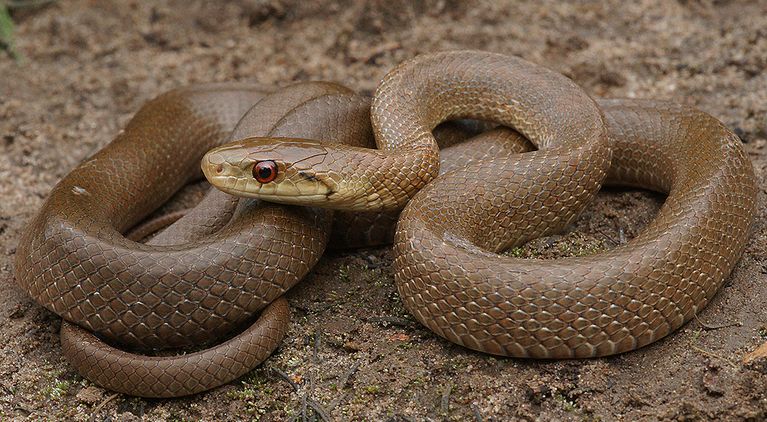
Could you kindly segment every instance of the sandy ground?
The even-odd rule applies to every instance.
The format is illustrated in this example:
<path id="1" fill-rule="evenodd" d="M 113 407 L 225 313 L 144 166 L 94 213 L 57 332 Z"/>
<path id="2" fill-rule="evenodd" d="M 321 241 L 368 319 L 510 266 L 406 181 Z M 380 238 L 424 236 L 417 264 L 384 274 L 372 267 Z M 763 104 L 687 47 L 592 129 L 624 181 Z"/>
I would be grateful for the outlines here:
<path id="1" fill-rule="evenodd" d="M 265 364 L 244 378 L 214 391 L 179 400 L 146 400 L 111 394 L 82 379 L 60 355 L 57 317 L 28 299 L 13 281 L 12 260 L 21 229 L 58 179 L 112 138 L 143 102 L 166 90 L 194 82 L 240 80 L 281 86 L 299 80 L 334 80 L 369 93 L 390 67 L 416 54 L 445 49 L 472 48 L 517 55 L 567 74 L 595 96 L 671 99 L 701 107 L 741 134 L 762 186 L 767 165 L 767 2 L 688 1 L 584 2 L 566 6 L 557 2 L 462 2 L 453 0 L 344 2 L 256 1 L 206 2 L 80 1 L 59 1 L 42 9 L 17 13 L 17 46 L 24 58 L 18 63 L 0 54 L 0 388 L 0 419 L 147 420 L 212 420 L 316 418 L 312 403 L 320 404 L 333 420 L 764 420 L 767 416 L 767 363 L 744 365 L 741 358 L 767 339 L 766 229 L 763 192 L 757 224 L 745 255 L 712 303 L 693 321 L 665 339 L 639 351 L 605 359 L 553 362 L 500 359 L 472 352 L 439 339 L 407 316 L 393 285 L 390 253 L 385 249 L 327 254 L 311 276 L 289 294 L 295 317 L 285 342 Z M 531 243 L 517 253 L 528 256 L 559 256 L 593 252 L 635 235 L 657 210 L 664 198 L 642 191 L 606 191 L 567 234 Z"/>

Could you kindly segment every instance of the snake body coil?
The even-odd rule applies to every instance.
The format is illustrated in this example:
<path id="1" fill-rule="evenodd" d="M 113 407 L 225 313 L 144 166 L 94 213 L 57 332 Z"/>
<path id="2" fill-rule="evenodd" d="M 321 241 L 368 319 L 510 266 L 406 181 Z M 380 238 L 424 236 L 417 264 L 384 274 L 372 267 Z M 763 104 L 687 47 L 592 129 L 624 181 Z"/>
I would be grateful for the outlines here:
<path id="1" fill-rule="evenodd" d="M 559 230 L 558 213 L 537 213 L 535 218 L 513 204 L 532 187 L 520 184 L 513 158 L 497 159 L 441 177 L 414 197 L 401 215 L 395 242 L 395 281 L 406 308 L 435 333 L 466 347 L 497 355 L 540 358 L 580 358 L 610 355 L 636 349 L 664 337 L 690 319 L 708 303 L 734 267 L 746 243 L 755 210 L 754 174 L 738 138 L 716 120 L 697 110 L 665 102 L 630 100 L 604 100 L 597 102 L 604 113 L 613 156 L 606 183 L 657 190 L 669 195 L 655 219 L 634 240 L 606 252 L 591 256 L 543 261 L 519 259 L 497 254 L 534 236 Z M 559 202 L 562 181 L 543 182 L 531 208 Z M 543 169 L 530 168 L 526 176 L 533 180 Z"/>
<path id="2" fill-rule="evenodd" d="M 226 192 L 275 202 L 368 213 L 360 216 L 338 213 L 334 238 L 358 244 L 385 238 L 391 230 L 375 224 L 361 231 L 338 221 L 387 222 L 406 203 L 395 236 L 395 281 L 407 309 L 438 335 L 471 348 L 499 355 L 546 358 L 601 356 L 639 348 L 667 334 L 695 315 L 713 296 L 742 253 L 754 215 L 756 190 L 753 171 L 737 137 L 713 118 L 696 110 L 664 102 L 592 99 L 566 77 L 516 58 L 480 52 L 448 52 L 422 56 L 401 65 L 384 79 L 369 109 L 369 102 L 334 84 L 310 84 L 267 95 L 255 86 L 211 85 L 173 91 L 145 105 L 117 139 L 66 176 L 55 188 L 22 237 L 16 255 L 17 281 L 35 300 L 78 326 L 62 324 L 62 346 L 79 371 L 104 386 L 131 394 L 158 397 L 190 394 L 230 381 L 264 359 L 278 344 L 288 324 L 287 302 L 278 298 L 312 268 L 328 241 L 332 214 L 316 209 L 292 208 L 211 192 L 196 209 L 147 244 L 135 243 L 122 235 L 198 174 L 197 161 L 208 150 L 201 168 L 213 185 Z M 602 255 L 549 261 L 521 260 L 497 254 L 535 237 L 563 229 L 577 215 L 605 182 L 640 187 L 669 193 L 656 219 L 635 239 Z M 431 132 L 443 121 L 461 118 L 491 120 L 517 130 L 496 129 L 453 149 L 440 151 Z M 261 318 L 241 334 L 211 349 L 179 357 L 153 358 L 127 354 L 103 343 L 84 329 L 112 342 L 143 348 L 179 347 L 217 339 L 247 322 L 262 309 Z M 269 169 L 269 177 L 253 177 L 255 167 Z M 372 131 L 379 150 L 367 149 Z M 237 142 L 216 148 L 230 137 Z"/>
<path id="3" fill-rule="evenodd" d="M 29 223 L 19 244 L 15 265 L 18 282 L 35 300 L 83 329 L 67 323 L 62 324 L 62 344 L 65 354 L 83 375 L 108 388 L 138 396 L 171 397 L 203 391 L 239 377 L 266 358 L 276 348 L 287 329 L 288 311 L 285 300 L 274 301 L 305 275 L 323 253 L 331 223 L 330 214 L 306 209 L 284 207 L 256 201 L 240 201 L 213 190 L 193 211 L 146 244 L 135 243 L 122 235 L 199 173 L 199 158 L 209 149 L 235 136 L 262 134 L 303 136 L 367 142 L 370 137 L 367 101 L 334 84 L 316 83 L 291 87 L 269 97 L 258 87 L 239 84 L 215 84 L 177 90 L 163 95 L 144 106 L 115 141 L 78 166 L 54 188 L 37 216 Z M 156 348 L 179 347 L 215 340 L 248 322 L 254 314 L 268 305 L 261 318 L 239 336 L 208 350 L 179 356 L 149 357 L 124 353 L 99 341 L 89 331 L 120 345 Z"/>
<path id="4" fill-rule="evenodd" d="M 464 51 L 423 55 L 401 65 L 386 76 L 373 100 L 372 117 L 379 151 L 365 151 L 330 145 L 300 151 L 288 140 L 261 138 L 243 140 L 210 151 L 203 160 L 206 177 L 220 189 L 239 195 L 280 202 L 340 209 L 382 210 L 412 198 L 401 215 L 395 239 L 395 281 L 406 308 L 423 324 L 450 341 L 484 352 L 517 357 L 566 358 L 602 356 L 632 350 L 659 339 L 689 320 L 706 305 L 732 270 L 746 243 L 755 212 L 756 189 L 753 170 L 737 136 L 713 118 L 697 110 L 664 102 L 633 100 L 592 100 L 568 78 L 520 59 L 496 54 Z M 641 187 L 669 194 L 658 216 L 640 235 L 627 244 L 596 256 L 545 261 L 516 259 L 497 254 L 531 239 L 561 230 L 575 218 L 608 177 L 606 183 Z M 431 132 L 437 124 L 456 117 L 490 120 L 515 128 L 539 149 L 525 154 L 502 151 L 508 143 L 487 140 L 483 148 L 498 148 L 495 158 L 468 162 L 418 190 L 436 174 L 432 156 L 437 148 Z M 284 175 L 268 183 L 259 183 L 243 171 L 262 160 L 274 161 Z M 222 171 L 209 171 L 213 163 Z"/>

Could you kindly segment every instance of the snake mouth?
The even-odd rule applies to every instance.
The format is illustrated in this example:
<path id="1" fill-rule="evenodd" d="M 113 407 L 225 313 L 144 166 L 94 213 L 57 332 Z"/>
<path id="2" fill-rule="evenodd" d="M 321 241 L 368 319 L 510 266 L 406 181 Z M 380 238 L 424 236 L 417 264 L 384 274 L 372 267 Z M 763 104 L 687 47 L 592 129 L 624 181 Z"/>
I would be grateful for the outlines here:
<path id="1" fill-rule="evenodd" d="M 241 189 L 223 184 L 210 183 L 216 188 L 224 192 L 235 196 L 242 197 L 253 198 L 269 202 L 290 205 L 296 205 L 319 204 L 327 201 L 327 194 L 294 194 L 290 195 L 266 194 L 252 191 L 245 189 Z"/>
<path id="2" fill-rule="evenodd" d="M 323 192 L 313 188 L 311 192 L 302 193 L 297 189 L 290 189 L 290 192 L 284 193 L 272 193 L 264 192 L 263 189 L 254 188 L 253 184 L 260 185 L 259 183 L 252 180 L 226 175 L 221 176 L 206 174 L 205 175 L 211 185 L 216 188 L 224 192 L 235 196 L 253 198 L 259 199 L 270 202 L 293 205 L 299 205 L 320 204 L 328 201 L 328 197 L 333 191 Z M 318 187 L 315 183 L 312 187 Z"/>
<path id="3" fill-rule="evenodd" d="M 327 195 L 323 194 L 308 194 L 306 195 L 287 196 L 273 195 L 258 195 L 257 198 L 265 201 L 270 202 L 288 205 L 292 205 L 305 206 L 310 204 L 317 206 L 327 201 Z"/>

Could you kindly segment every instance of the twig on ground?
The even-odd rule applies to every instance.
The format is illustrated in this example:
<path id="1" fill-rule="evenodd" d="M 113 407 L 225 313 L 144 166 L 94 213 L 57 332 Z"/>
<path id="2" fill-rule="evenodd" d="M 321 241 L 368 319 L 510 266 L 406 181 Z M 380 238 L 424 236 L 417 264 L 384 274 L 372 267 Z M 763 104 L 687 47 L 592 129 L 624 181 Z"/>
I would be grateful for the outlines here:
<path id="1" fill-rule="evenodd" d="M 341 381 L 338 385 L 338 390 L 343 390 L 346 386 L 350 378 L 354 375 L 361 365 L 362 359 L 356 361 L 354 365 L 350 368 L 350 370 L 345 373 L 340 380 Z"/>
<path id="2" fill-rule="evenodd" d="M 339 391 L 341 391 L 341 394 L 330 402 L 326 411 L 328 415 L 341 403 L 349 396 L 342 391 L 346 386 L 349 380 L 356 372 L 361 364 L 362 358 L 353 364 L 349 371 L 348 371 L 338 380 L 340 381 L 336 388 Z"/>
<path id="3" fill-rule="evenodd" d="M 89 421 L 95 421 L 98 414 L 105 406 L 119 395 L 118 393 L 115 393 L 107 397 L 98 405 L 92 410 L 91 415 L 89 419 Z"/>
<path id="4" fill-rule="evenodd" d="M 597 228 L 596 231 L 601 234 L 601 235 L 615 246 L 616 246 L 620 245 L 619 240 L 616 240 L 613 236 L 606 232 L 601 229 Z"/>
<path id="5" fill-rule="evenodd" d="M 332 400 L 328 406 L 327 410 L 329 413 L 331 412 L 348 397 L 348 394 L 344 393 L 343 393 L 339 395 L 339 396 Z"/>
<path id="6" fill-rule="evenodd" d="M 441 412 L 446 415 L 449 411 L 449 407 L 450 395 L 453 387 L 451 383 L 445 389 L 442 394 L 441 401 Z"/>
<path id="7" fill-rule="evenodd" d="M 695 314 L 694 317 L 696 321 L 700 324 L 703 329 L 707 330 L 715 330 L 737 326 L 739 327 L 742 326 L 742 322 L 738 321 L 719 325 L 710 325 L 704 322 L 699 318 L 697 314 Z"/>
<path id="8" fill-rule="evenodd" d="M 323 406 L 313 399 L 307 398 L 306 403 L 314 412 L 318 416 L 319 416 L 321 420 L 329 422 L 331 420 L 330 415 L 330 411 L 326 410 Z"/>
<path id="9" fill-rule="evenodd" d="M 725 357 L 714 353 L 693 345 L 692 348 L 697 351 L 703 354 L 726 362 L 732 366 L 733 368 L 737 368 L 737 364 Z"/>
<path id="10" fill-rule="evenodd" d="M 471 406 L 474 416 L 476 422 L 483 422 L 483 418 L 476 404 L 472 404 Z"/>
<path id="11" fill-rule="evenodd" d="M 300 415 L 296 415 L 292 420 L 297 420 L 308 421 L 308 416 L 307 409 L 310 408 L 321 420 L 330 421 L 330 412 L 323 407 L 320 403 L 308 397 L 311 394 L 313 394 L 314 381 L 310 376 L 309 385 L 309 391 L 300 395 L 301 407 Z M 298 393 L 301 387 L 296 383 L 283 371 L 277 368 L 270 368 L 270 372 L 290 384 L 294 391 L 294 392 Z"/>
<path id="12" fill-rule="evenodd" d="M 295 392 L 298 392 L 300 388 L 298 384 L 291 379 L 285 372 L 277 368 L 270 368 L 270 372 L 273 374 L 277 375 L 277 377 L 289 383 Z"/>
<path id="13" fill-rule="evenodd" d="M 33 412 L 28 408 L 21 405 L 17 405 L 13 407 L 14 411 L 22 413 L 24 417 L 26 417 L 30 416 Z"/>
<path id="14" fill-rule="evenodd" d="M 321 343 L 321 335 L 320 331 L 316 331 L 315 334 L 313 352 L 313 363 L 317 364 L 318 363 L 320 362 L 319 357 L 319 351 Z"/>

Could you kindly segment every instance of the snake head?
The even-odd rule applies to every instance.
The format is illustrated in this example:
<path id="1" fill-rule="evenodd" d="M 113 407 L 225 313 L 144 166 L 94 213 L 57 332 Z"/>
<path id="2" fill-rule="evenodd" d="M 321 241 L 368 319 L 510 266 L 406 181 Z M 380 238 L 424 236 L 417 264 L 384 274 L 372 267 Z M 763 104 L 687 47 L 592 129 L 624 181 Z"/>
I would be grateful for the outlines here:
<path id="1" fill-rule="evenodd" d="M 319 143 L 299 139 L 285 138 L 246 138 L 211 150 L 202 158 L 201 167 L 206 178 L 215 187 L 223 191 L 237 196 L 252 197 L 280 203 L 295 204 L 305 204 L 320 201 L 335 191 L 335 183 L 332 178 L 323 176 L 323 164 L 328 154 L 327 148 Z"/>

